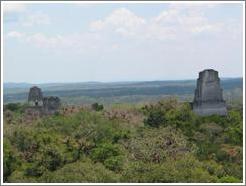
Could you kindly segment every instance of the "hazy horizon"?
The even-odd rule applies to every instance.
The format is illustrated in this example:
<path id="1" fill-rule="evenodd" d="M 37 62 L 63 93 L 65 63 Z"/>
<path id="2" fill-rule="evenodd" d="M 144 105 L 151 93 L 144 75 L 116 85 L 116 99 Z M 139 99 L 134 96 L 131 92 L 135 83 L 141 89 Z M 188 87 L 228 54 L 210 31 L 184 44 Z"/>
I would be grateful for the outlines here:
<path id="1" fill-rule="evenodd" d="M 66 82 L 35 82 L 3 82 L 3 84 L 12 84 L 10 83 L 17 84 L 63 84 L 84 83 L 123 83 L 140 82 L 146 82 L 163 81 L 190 81 L 198 79 L 196 78 L 192 78 L 188 79 L 165 79 L 149 80 L 137 80 L 121 81 L 82 81 Z M 218 77 L 222 80 L 225 79 L 235 79 L 242 78 L 243 80 L 243 76 L 239 76 L 237 77 Z"/>

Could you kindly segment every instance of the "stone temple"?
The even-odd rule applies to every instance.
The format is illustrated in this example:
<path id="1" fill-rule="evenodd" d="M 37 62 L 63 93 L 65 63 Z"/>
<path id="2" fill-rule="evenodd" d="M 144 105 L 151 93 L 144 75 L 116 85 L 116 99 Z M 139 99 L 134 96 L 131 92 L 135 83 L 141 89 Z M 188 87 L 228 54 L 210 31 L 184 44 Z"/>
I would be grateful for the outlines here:
<path id="1" fill-rule="evenodd" d="M 61 104 L 60 99 L 59 97 L 49 96 L 51 97 L 44 97 L 43 100 L 43 107 L 45 112 L 48 113 L 52 113 L 56 112 L 59 108 Z"/>
<path id="2" fill-rule="evenodd" d="M 192 106 L 193 106 L 193 110 L 196 114 L 204 116 L 216 114 L 217 115 L 227 115 L 227 110 L 225 101 L 223 99 L 223 92 L 220 86 L 220 79 L 218 76 L 218 72 L 212 69 L 207 69 L 199 73 L 199 77 L 197 80 L 197 86 L 195 90 L 195 95 L 194 100 Z"/>
<path id="3" fill-rule="evenodd" d="M 31 86 L 28 97 L 28 102 L 30 103 L 34 103 L 36 107 L 37 106 L 39 105 L 42 104 L 43 96 L 41 89 L 36 86 L 33 86 L 32 88 Z"/>
<path id="4" fill-rule="evenodd" d="M 28 103 L 31 104 L 32 107 L 29 108 L 39 112 L 41 114 L 51 114 L 56 113 L 59 109 L 61 105 L 61 101 L 59 97 L 51 96 L 47 97 L 43 97 L 43 94 L 41 89 L 36 86 L 32 87 L 31 86 L 28 96 Z"/>

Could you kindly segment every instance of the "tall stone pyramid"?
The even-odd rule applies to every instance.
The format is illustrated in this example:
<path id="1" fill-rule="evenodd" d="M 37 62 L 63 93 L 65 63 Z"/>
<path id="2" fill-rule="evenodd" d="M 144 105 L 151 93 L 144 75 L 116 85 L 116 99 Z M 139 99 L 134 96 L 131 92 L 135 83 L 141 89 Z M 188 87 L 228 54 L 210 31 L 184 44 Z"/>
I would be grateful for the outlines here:
<path id="1" fill-rule="evenodd" d="M 193 103 L 193 111 L 199 115 L 203 116 L 216 114 L 219 115 L 227 115 L 227 110 L 225 101 L 223 99 L 223 92 L 220 86 L 220 80 L 218 76 L 218 72 L 212 69 L 207 69 L 199 73 L 199 77 L 197 80 L 197 86 L 195 90 L 195 95 Z"/>

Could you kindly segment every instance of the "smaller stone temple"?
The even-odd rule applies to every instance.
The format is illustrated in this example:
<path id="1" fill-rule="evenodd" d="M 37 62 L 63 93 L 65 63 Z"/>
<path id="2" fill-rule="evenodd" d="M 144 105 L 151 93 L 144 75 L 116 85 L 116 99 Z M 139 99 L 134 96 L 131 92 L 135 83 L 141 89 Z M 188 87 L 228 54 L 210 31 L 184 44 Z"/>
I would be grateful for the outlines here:
<path id="1" fill-rule="evenodd" d="M 45 112 L 48 113 L 52 113 L 56 112 L 59 108 L 61 104 L 60 99 L 59 97 L 49 96 L 51 97 L 44 97 L 43 100 L 43 107 Z"/>
<path id="2" fill-rule="evenodd" d="M 33 86 L 32 88 L 31 86 L 28 97 L 28 102 L 36 106 L 40 106 L 40 104 L 42 104 L 43 99 L 43 95 L 41 89 L 36 86 Z"/>
<path id="3" fill-rule="evenodd" d="M 193 110 L 196 114 L 204 116 L 216 114 L 219 115 L 227 115 L 227 110 L 225 101 L 223 99 L 223 92 L 220 86 L 220 80 L 218 76 L 218 72 L 212 69 L 207 69 L 199 73 L 199 77 L 197 80 L 197 86 L 195 90 L 195 95 L 194 100 L 192 106 L 193 106 Z"/>
<path id="4" fill-rule="evenodd" d="M 57 112 L 61 105 L 61 102 L 59 97 L 52 96 L 48 97 L 43 97 L 43 94 L 41 89 L 36 86 L 32 87 L 31 86 L 28 96 L 28 102 L 31 106 L 32 107 L 28 108 L 36 111 L 40 113 L 38 114 L 52 114 L 56 112 Z"/>

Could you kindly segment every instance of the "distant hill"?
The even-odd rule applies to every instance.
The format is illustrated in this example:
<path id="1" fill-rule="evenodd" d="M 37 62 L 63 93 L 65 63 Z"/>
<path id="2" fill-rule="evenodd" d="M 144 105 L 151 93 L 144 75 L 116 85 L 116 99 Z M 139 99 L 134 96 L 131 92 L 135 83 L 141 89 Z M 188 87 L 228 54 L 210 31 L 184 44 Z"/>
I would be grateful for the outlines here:
<path id="1" fill-rule="evenodd" d="M 44 96 L 49 96 L 53 95 L 58 96 L 69 102 L 76 99 L 77 101 L 86 102 L 85 99 L 93 101 L 100 99 L 105 99 L 109 100 L 114 98 L 131 97 L 141 97 L 143 100 L 148 97 L 158 97 L 166 95 L 171 95 L 192 97 L 196 86 L 196 80 L 171 80 L 167 81 L 154 81 L 132 82 L 118 82 L 106 83 L 96 82 L 74 83 L 59 83 L 39 84 L 35 85 L 38 86 L 42 89 Z M 26 101 L 29 89 L 34 84 L 22 83 L 4 83 L 3 87 L 4 87 L 3 95 L 4 103 L 13 102 L 21 102 Z M 229 95 L 236 97 L 240 97 L 242 93 L 243 83 L 243 78 L 221 78 L 221 85 L 226 95 L 230 93 Z M 231 94 L 232 91 L 234 95 L 236 89 L 236 96 Z"/>

